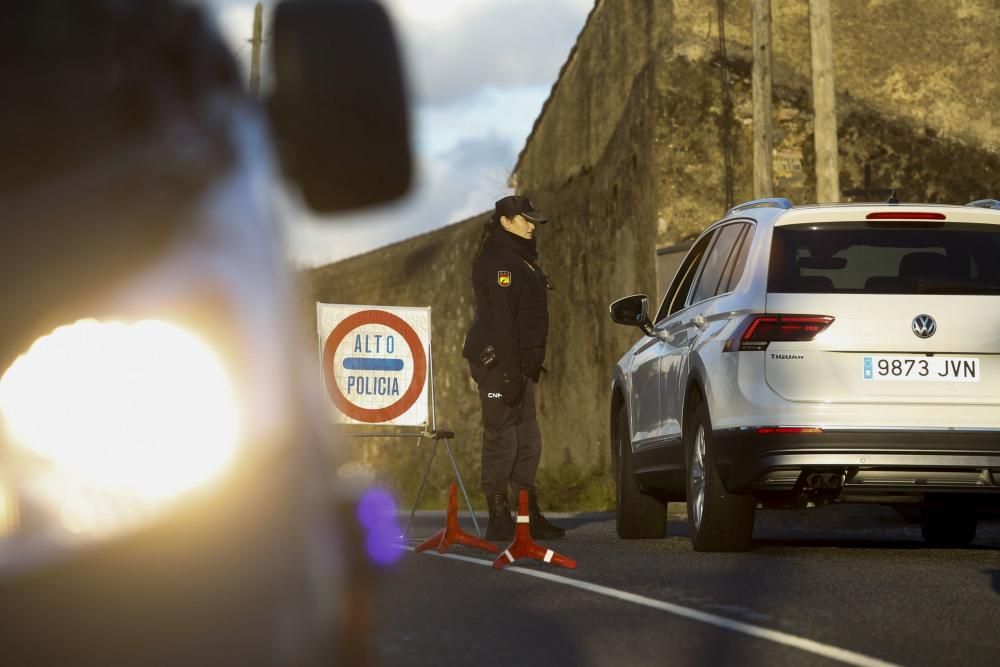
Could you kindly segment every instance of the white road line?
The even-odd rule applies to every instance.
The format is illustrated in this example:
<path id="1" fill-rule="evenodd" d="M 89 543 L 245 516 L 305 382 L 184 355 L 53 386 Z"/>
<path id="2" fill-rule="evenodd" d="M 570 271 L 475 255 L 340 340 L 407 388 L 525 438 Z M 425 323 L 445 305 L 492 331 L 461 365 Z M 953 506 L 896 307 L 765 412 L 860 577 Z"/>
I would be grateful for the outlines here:
<path id="1" fill-rule="evenodd" d="M 769 629 L 671 603 L 619 590 L 542 571 L 515 566 L 507 566 L 504 570 L 569 586 L 619 600 L 651 608 L 753 637 L 766 640 L 859 667 L 899 667 L 895 664 L 859 653 L 783 632 Z M 492 567 L 492 561 L 453 554 L 440 554 L 428 551 L 431 555 Z M 414 547 L 400 546 L 399 548 L 413 552 Z"/>

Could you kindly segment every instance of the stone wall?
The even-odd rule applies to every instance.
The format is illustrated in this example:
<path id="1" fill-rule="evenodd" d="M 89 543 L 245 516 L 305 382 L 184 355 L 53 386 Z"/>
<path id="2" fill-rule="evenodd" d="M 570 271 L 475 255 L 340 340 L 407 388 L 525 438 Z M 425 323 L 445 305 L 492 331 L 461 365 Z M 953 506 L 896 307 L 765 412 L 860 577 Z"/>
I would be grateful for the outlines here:
<path id="1" fill-rule="evenodd" d="M 538 483 L 553 508 L 605 508 L 613 505 L 608 428 L 608 390 L 613 366 L 639 332 L 610 323 L 606 308 L 613 299 L 636 292 L 663 293 L 654 276 L 655 247 L 691 238 L 726 210 L 726 152 L 733 166 L 730 176 L 736 202 L 752 198 L 749 2 L 727 1 L 727 62 L 720 61 L 715 3 L 692 0 L 598 0 L 519 159 L 511 181 L 553 220 L 539 231 L 540 263 L 554 282 L 548 373 L 539 386 L 539 418 L 545 444 Z M 1000 194 L 998 135 L 981 91 L 996 88 L 997 59 L 990 44 L 974 42 L 973 29 L 995 0 L 914 3 L 890 0 L 837 0 L 834 14 L 842 188 L 860 187 L 867 164 L 875 187 L 897 187 L 903 200 L 956 203 Z M 439 421 L 457 430 L 462 474 L 474 489 L 478 484 L 479 427 L 477 397 L 459 350 L 473 310 L 467 273 L 484 218 L 478 217 L 311 273 L 316 299 L 334 302 L 432 306 Z M 804 0 L 772 0 L 775 14 L 775 193 L 803 203 L 814 199 L 814 188 L 807 4 Z M 407 445 L 367 442 L 362 455 L 407 493 L 414 493 L 421 469 Z M 450 471 L 442 459 L 432 475 L 430 503 L 441 506 Z M 725 113 L 722 65 L 728 70 L 731 113 Z M 958 90 L 963 76 L 983 86 L 972 95 Z M 971 74 L 993 72 L 990 83 Z M 937 76 L 934 63 L 951 73 Z"/>
<path id="2" fill-rule="evenodd" d="M 724 118 L 718 60 L 693 60 L 674 52 L 657 66 L 660 118 L 654 129 L 657 169 L 654 198 L 657 206 L 657 245 L 671 244 L 691 237 L 726 210 L 724 156 L 727 144 L 731 153 L 734 202 L 752 200 L 752 118 L 751 63 L 731 56 L 728 62 L 733 115 Z M 903 201 L 958 203 L 999 195 L 1000 189 L 1000 153 L 983 144 L 970 144 L 903 117 L 885 115 L 851 96 L 843 93 L 838 100 L 838 121 L 841 189 L 861 189 L 867 166 L 873 187 L 896 189 Z M 802 81 L 800 86 L 776 85 L 774 89 L 774 156 L 775 194 L 802 203 L 815 201 L 813 118 L 809 88 Z M 872 200 L 876 197 L 844 197 L 844 201 Z"/>
<path id="3" fill-rule="evenodd" d="M 900 119 L 919 129 L 930 128 L 940 136 L 1000 151 L 1000 117 L 995 101 L 1000 93 L 1000 44 L 992 27 L 1000 10 L 999 0 L 831 0 L 836 86 L 839 94 L 850 97 L 880 115 Z M 808 0 L 771 0 L 776 84 L 799 88 L 811 78 Z M 674 23 L 674 50 L 700 60 L 710 59 L 719 49 L 715 0 L 672 0 Z M 749 60 L 752 43 L 749 0 L 726 0 L 726 36 L 729 55 Z"/>

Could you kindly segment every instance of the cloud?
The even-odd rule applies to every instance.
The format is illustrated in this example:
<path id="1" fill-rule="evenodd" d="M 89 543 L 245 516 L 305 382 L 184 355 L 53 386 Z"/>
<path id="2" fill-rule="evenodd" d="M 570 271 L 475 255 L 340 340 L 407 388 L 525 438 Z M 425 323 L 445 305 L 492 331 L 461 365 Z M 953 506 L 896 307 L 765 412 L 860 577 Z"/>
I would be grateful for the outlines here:
<path id="1" fill-rule="evenodd" d="M 216 19 L 219 31 L 245 72 L 249 72 L 250 54 L 250 45 L 248 41 L 252 35 L 254 11 L 253 4 L 232 4 L 220 8 L 216 14 Z"/>
<path id="2" fill-rule="evenodd" d="M 420 8 L 443 0 L 389 0 L 386 4 L 396 21 L 413 80 L 412 86 L 418 102 L 435 104 L 465 95 L 485 85 L 515 86 L 545 83 L 551 86 L 577 37 L 587 13 L 594 4 L 592 0 L 486 0 L 458 2 L 443 2 L 442 9 L 423 14 Z"/>
<path id="3" fill-rule="evenodd" d="M 467 95 L 484 86 L 517 86 L 553 83 L 595 0 L 383 0 L 383 4 L 391 16 L 404 52 L 404 66 L 407 71 L 411 89 L 418 104 L 437 104 Z M 249 67 L 249 48 L 247 43 L 252 31 L 254 0 L 201 0 L 201 4 L 215 13 L 222 34 L 244 67 Z M 264 0 L 265 33 L 269 33 L 269 25 L 276 0 Z M 270 47 L 265 44 L 265 65 Z"/>
<path id="4" fill-rule="evenodd" d="M 472 136 L 501 135 L 513 142 L 519 150 L 549 93 L 549 85 L 537 85 L 501 88 L 485 86 L 470 94 L 444 104 L 420 106 L 414 113 L 417 150 L 422 154 L 438 156 L 448 151 L 463 139 Z"/>

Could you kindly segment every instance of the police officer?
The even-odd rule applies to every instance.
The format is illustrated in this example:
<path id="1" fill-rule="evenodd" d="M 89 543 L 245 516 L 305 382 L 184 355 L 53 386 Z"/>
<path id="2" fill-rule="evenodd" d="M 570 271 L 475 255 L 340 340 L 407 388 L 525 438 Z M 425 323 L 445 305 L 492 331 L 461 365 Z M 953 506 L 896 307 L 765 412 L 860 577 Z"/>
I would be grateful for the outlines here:
<path id="1" fill-rule="evenodd" d="M 476 303 L 475 316 L 466 337 L 463 354 L 469 360 L 472 376 L 478 385 L 484 430 L 481 469 L 481 484 L 486 497 L 490 515 L 486 539 L 507 540 L 513 537 L 514 529 L 507 489 L 509 483 L 516 499 L 523 488 L 529 492 L 531 535 L 537 539 L 550 539 L 564 536 L 565 530 L 546 521 L 539 508 L 534 483 L 541 452 L 541 438 L 535 411 L 534 386 L 543 370 L 548 328 L 547 292 L 553 286 L 537 264 L 535 225 L 548 222 L 527 197 L 508 196 L 496 201 L 493 215 L 486 225 L 473 263 L 472 280 Z"/>

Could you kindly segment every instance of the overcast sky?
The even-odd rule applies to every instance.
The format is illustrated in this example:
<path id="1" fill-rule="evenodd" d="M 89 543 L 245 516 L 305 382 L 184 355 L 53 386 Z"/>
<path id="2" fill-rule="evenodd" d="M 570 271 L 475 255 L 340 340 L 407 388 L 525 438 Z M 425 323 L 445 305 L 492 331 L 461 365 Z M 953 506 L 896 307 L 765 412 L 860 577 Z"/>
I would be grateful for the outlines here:
<path id="1" fill-rule="evenodd" d="M 289 249 L 293 263 L 299 266 L 318 266 L 428 231 L 491 208 L 494 200 L 508 193 L 507 178 L 560 69 L 574 43 L 595 0 L 384 0 L 402 43 L 411 94 L 415 157 L 417 173 L 414 191 L 402 202 L 356 214 L 317 220 L 302 212 L 290 216 Z M 252 31 L 253 0 L 203 0 L 216 10 L 222 31 L 245 66 L 249 61 L 248 39 Z"/>

